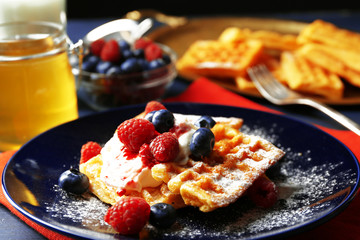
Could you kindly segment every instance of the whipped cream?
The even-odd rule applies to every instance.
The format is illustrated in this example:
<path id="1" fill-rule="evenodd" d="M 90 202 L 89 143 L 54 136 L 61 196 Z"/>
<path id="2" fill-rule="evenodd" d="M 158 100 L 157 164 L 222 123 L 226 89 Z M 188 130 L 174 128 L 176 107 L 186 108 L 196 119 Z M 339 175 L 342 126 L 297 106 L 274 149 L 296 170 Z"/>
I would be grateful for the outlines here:
<path id="1" fill-rule="evenodd" d="M 131 159 L 124 154 L 126 154 L 123 143 L 121 143 L 116 133 L 115 133 L 113 137 L 108 141 L 102 149 L 101 152 L 103 163 L 101 172 L 100 177 L 105 183 L 109 185 L 117 188 L 126 190 L 127 192 L 136 191 L 140 192 L 142 188 L 147 187 L 155 187 L 160 186 L 161 182 L 155 180 L 151 175 L 151 169 L 147 166 L 141 161 L 141 157 L 137 155 Z"/>
<path id="2" fill-rule="evenodd" d="M 156 187 L 163 183 L 154 179 L 151 174 L 151 169 L 142 162 L 141 157 L 135 154 L 132 158 L 128 156 L 123 143 L 119 141 L 116 131 L 113 136 L 105 145 L 102 149 L 101 152 L 103 164 L 100 177 L 107 185 L 117 188 L 121 191 L 131 192 L 134 191 L 140 192 L 144 187 Z M 187 131 L 183 132 L 178 138 L 180 151 L 177 158 L 173 161 L 180 165 L 185 165 L 189 159 L 190 153 L 190 142 L 193 134 L 197 128 L 194 124 L 201 115 L 186 115 L 174 113 L 175 121 L 175 126 L 179 126 L 182 124 L 187 126 Z M 229 118 L 218 117 L 214 117 L 214 121 L 229 121 Z"/>

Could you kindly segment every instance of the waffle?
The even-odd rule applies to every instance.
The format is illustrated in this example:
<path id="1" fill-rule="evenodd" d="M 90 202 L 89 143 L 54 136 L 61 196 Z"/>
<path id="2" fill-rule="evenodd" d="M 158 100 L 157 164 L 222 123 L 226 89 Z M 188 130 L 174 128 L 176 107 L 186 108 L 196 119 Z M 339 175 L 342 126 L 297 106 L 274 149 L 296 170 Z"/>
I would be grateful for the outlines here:
<path id="1" fill-rule="evenodd" d="M 117 194 L 117 188 L 110 186 L 106 184 L 100 179 L 101 170 L 103 164 L 101 154 L 100 154 L 86 162 L 87 163 L 80 164 L 80 171 L 86 175 L 89 179 L 90 185 L 89 190 L 102 201 L 109 204 L 113 205 L 122 197 Z M 159 186 L 154 188 L 144 188 L 139 192 L 133 192 L 128 196 L 136 196 L 144 198 L 150 205 L 163 202 L 163 203 L 167 203 L 172 205 L 176 208 L 181 208 L 186 206 L 183 200 L 179 194 L 175 194 L 170 191 L 165 183 L 164 183 Z"/>
<path id="2" fill-rule="evenodd" d="M 298 43 L 300 44 L 313 43 L 317 43 L 329 46 L 334 48 L 347 49 L 354 51 L 360 52 L 360 34 L 344 29 L 342 29 L 328 22 L 320 20 L 316 20 L 306 26 L 300 33 L 298 37 Z"/>
<path id="3" fill-rule="evenodd" d="M 237 90 L 242 93 L 258 96 L 258 91 L 246 72 L 249 67 L 259 64 L 265 64 L 279 81 L 296 91 L 317 96 L 327 101 L 340 101 L 346 98 L 347 93 L 351 94 L 353 87 L 360 88 L 360 82 L 360 33 L 340 28 L 331 23 L 320 20 L 315 20 L 304 27 L 297 35 L 281 33 L 269 30 L 256 30 L 247 28 L 231 27 L 225 28 L 216 40 L 204 41 L 199 40 L 187 50 L 177 66 L 180 74 L 186 78 L 193 79 L 204 76 L 228 88 Z M 225 64 L 226 60 L 220 60 L 217 64 L 215 60 L 241 53 L 233 50 L 234 46 L 244 44 L 255 41 L 263 47 L 249 54 L 245 54 L 248 64 L 242 64 L 238 71 L 234 71 L 234 65 L 227 63 L 232 69 L 221 69 L 218 64 Z M 283 52 L 288 52 L 300 58 L 301 64 L 296 61 L 290 61 L 289 56 Z M 263 60 L 270 56 L 274 59 L 270 60 L 275 63 L 275 68 Z M 211 45 L 217 45 L 218 53 L 223 48 L 224 55 L 217 53 L 212 49 Z M 206 62 L 209 58 L 207 51 L 212 58 L 211 63 Z M 299 72 L 301 66 L 305 72 Z M 200 47 L 203 43 L 207 47 Z M 287 70 L 284 66 L 290 67 Z M 290 69 L 295 70 L 290 73 Z M 203 66 L 198 68 L 195 66 Z"/>
<path id="4" fill-rule="evenodd" d="M 297 39 L 297 35 L 287 34 L 281 34 L 273 31 L 261 30 L 254 31 L 247 28 L 243 28 L 229 27 L 224 30 L 219 37 L 219 41 L 228 43 L 232 42 L 250 40 L 258 40 L 263 43 L 266 50 L 270 50 L 287 51 L 295 50 L 298 46 Z"/>
<path id="5" fill-rule="evenodd" d="M 343 78 L 351 84 L 355 86 L 360 87 L 360 54 L 355 51 L 353 51 L 346 49 L 335 48 L 320 44 L 308 43 L 303 46 L 295 52 L 312 63 L 338 75 Z"/>
<path id="6" fill-rule="evenodd" d="M 219 77 L 224 78 L 229 77 L 244 76 L 248 67 L 254 64 L 261 53 L 264 45 L 259 41 L 251 40 L 238 43 L 234 42 L 232 43 L 228 43 L 212 40 L 195 41 L 177 63 L 177 69 L 184 77 L 195 78 L 200 76 L 213 77 Z"/>
<path id="7" fill-rule="evenodd" d="M 218 208 L 227 206 L 235 201 L 245 193 L 245 192 L 257 178 L 263 175 L 266 170 L 280 159 L 284 155 L 283 151 L 277 148 L 269 142 L 256 136 L 251 136 L 243 134 L 236 128 L 223 124 L 216 124 L 212 130 L 216 140 L 214 149 L 210 157 L 206 158 L 201 161 L 189 160 L 185 166 L 180 166 L 173 163 L 164 163 L 155 165 L 152 169 L 152 175 L 156 180 L 165 182 L 172 193 L 180 194 L 186 205 L 199 207 L 200 211 L 207 212 L 212 211 Z"/>
<path id="8" fill-rule="evenodd" d="M 283 78 L 280 73 L 280 61 L 276 58 L 268 54 L 263 53 L 260 57 L 257 63 L 259 64 L 263 64 L 271 71 L 273 75 L 277 77 L 279 80 Z M 237 87 L 240 91 L 244 91 L 248 93 L 259 94 L 258 90 L 257 89 L 252 81 L 248 75 L 247 73 L 245 76 L 237 76 L 235 79 L 235 83 Z"/>
<path id="9" fill-rule="evenodd" d="M 126 192 L 126 196 L 136 196 L 144 198 L 151 205 L 161 202 L 171 204 L 176 208 L 181 208 L 187 206 L 192 206 L 199 207 L 200 211 L 208 212 L 220 207 L 224 207 L 237 200 L 257 178 L 263 175 L 266 170 L 283 156 L 284 152 L 267 141 L 255 136 L 249 136 L 240 132 L 239 129 L 243 124 L 243 120 L 239 118 L 226 118 L 220 117 L 214 119 L 218 122 L 212 129 L 215 136 L 215 146 L 210 156 L 198 161 L 190 158 L 187 163 L 182 165 L 174 162 L 157 164 L 151 168 L 151 173 L 152 177 L 162 183 L 159 186 L 142 188 L 140 192 L 134 191 Z M 102 201 L 109 204 L 115 204 L 121 197 L 117 188 L 107 185 L 101 178 L 101 174 L 103 163 L 101 153 L 84 163 L 80 164 L 80 171 L 89 177 L 90 185 L 89 190 Z M 193 122 L 199 116 L 187 115 L 183 115 L 185 121 Z M 140 117 L 144 115 L 141 114 L 135 117 Z"/>
<path id="10" fill-rule="evenodd" d="M 281 56 L 281 70 L 286 83 L 293 90 L 309 94 L 321 96 L 328 99 L 334 99 L 334 100 L 342 98 L 344 89 L 344 85 L 341 79 L 337 75 L 326 70 L 320 67 L 316 66 L 308 61 L 303 57 L 293 54 L 289 52 L 283 52 Z"/>
<path id="11" fill-rule="evenodd" d="M 109 186 L 102 181 L 100 180 L 100 176 L 103 163 L 101 155 L 100 154 L 92 158 L 85 163 L 80 164 L 79 168 L 80 172 L 84 173 L 89 179 L 89 191 L 93 193 L 95 195 L 102 201 L 109 204 L 114 204 L 118 201 L 120 197 L 117 193 L 117 189 L 113 187 Z"/>

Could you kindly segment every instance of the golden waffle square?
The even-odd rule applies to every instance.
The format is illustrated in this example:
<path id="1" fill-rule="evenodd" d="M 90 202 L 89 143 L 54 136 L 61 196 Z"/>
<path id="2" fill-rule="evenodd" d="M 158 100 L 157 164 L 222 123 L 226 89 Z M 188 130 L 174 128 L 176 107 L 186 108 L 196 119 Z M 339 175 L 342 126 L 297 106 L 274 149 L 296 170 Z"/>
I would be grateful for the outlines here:
<path id="1" fill-rule="evenodd" d="M 360 52 L 360 34 L 355 32 L 350 31 L 345 29 L 342 29 L 328 22 L 321 20 L 316 20 L 306 26 L 300 33 L 298 37 L 298 41 L 300 44 L 313 43 L 317 43 L 322 44 L 336 48 L 340 48 L 347 49 L 354 51 Z"/>
<path id="2" fill-rule="evenodd" d="M 264 53 L 260 57 L 257 63 L 255 64 L 264 64 L 272 73 L 275 76 L 280 80 L 282 77 L 279 73 L 280 66 L 280 62 L 279 59 L 272 56 L 268 54 Z M 259 93 L 257 89 L 252 81 L 248 75 L 247 73 L 245 76 L 237 76 L 235 79 L 235 83 L 237 87 L 240 91 L 244 91 L 248 93 L 251 93 L 255 95 Z"/>
<path id="3" fill-rule="evenodd" d="M 249 77 L 248 75 L 244 77 L 243 76 L 239 76 L 235 78 L 235 82 L 236 86 L 239 91 L 242 91 L 247 93 L 256 95 L 260 93 L 259 92 L 256 87 L 252 81 Z"/>
<path id="4" fill-rule="evenodd" d="M 341 79 L 337 75 L 326 70 L 311 63 L 303 57 L 294 54 L 289 52 L 283 52 L 281 56 L 281 70 L 286 83 L 291 89 L 297 91 L 309 94 L 316 95 L 324 97 L 328 99 L 338 99 L 342 98 L 344 89 L 344 85 Z"/>
<path id="5" fill-rule="evenodd" d="M 284 155 L 283 151 L 279 149 L 269 142 L 259 137 L 246 135 L 242 133 L 236 128 L 223 124 L 216 124 L 212 129 L 216 140 L 213 152 L 210 157 L 206 158 L 201 161 L 189 160 L 185 166 L 180 166 L 173 163 L 164 163 L 155 165 L 152 169 L 152 176 L 159 181 L 163 181 L 167 184 L 170 191 L 181 195 L 186 205 L 198 207 L 201 211 L 206 212 L 212 211 L 218 208 L 227 206 L 235 201 L 245 193 L 245 192 L 257 178 L 264 174 L 267 169 L 274 164 Z"/>
<path id="6" fill-rule="evenodd" d="M 297 50 L 296 53 L 309 61 L 313 64 L 321 67 L 325 69 L 338 75 L 346 80 L 351 84 L 355 86 L 360 87 L 360 56 L 357 52 L 346 49 L 335 48 L 320 44 L 314 44 L 310 43 L 306 44 Z"/>
<path id="7" fill-rule="evenodd" d="M 219 37 L 219 41 L 224 42 L 232 42 L 248 40 L 257 40 L 261 41 L 264 45 L 265 49 L 270 50 L 286 51 L 295 50 L 298 46 L 297 40 L 297 36 L 292 34 L 283 34 L 272 31 L 264 30 L 252 30 L 245 28 L 229 27 L 224 30 Z"/>
<path id="8" fill-rule="evenodd" d="M 102 181 L 100 180 L 100 176 L 103 163 L 101 155 L 100 154 L 90 159 L 90 160 L 84 163 L 80 164 L 79 168 L 80 172 L 84 173 L 89 179 L 89 191 L 96 195 L 100 200 L 104 202 L 112 205 L 116 203 L 120 198 L 120 197 L 117 193 L 117 189 L 113 187 L 109 186 Z"/>
<path id="9" fill-rule="evenodd" d="M 180 74 L 193 79 L 200 76 L 213 77 L 219 77 L 224 78 L 228 77 L 245 76 L 247 67 L 252 66 L 262 52 L 263 48 L 263 44 L 259 41 L 253 40 L 249 41 L 228 43 L 212 40 L 195 41 L 177 62 L 177 68 Z"/>

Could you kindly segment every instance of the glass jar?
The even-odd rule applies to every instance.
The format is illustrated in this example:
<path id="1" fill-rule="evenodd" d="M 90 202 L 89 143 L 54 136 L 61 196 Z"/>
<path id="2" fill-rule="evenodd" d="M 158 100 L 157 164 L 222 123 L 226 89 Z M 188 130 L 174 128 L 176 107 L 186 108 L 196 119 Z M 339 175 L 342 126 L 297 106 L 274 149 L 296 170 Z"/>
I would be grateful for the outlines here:
<path id="1" fill-rule="evenodd" d="M 67 36 L 62 24 L 46 22 L 15 22 L 13 23 L 0 24 L 0 145 L 0 151 L 12 149 L 16 149 L 33 137 L 55 126 L 74 119 L 78 117 L 76 90 L 75 81 L 68 58 L 68 51 Z"/>

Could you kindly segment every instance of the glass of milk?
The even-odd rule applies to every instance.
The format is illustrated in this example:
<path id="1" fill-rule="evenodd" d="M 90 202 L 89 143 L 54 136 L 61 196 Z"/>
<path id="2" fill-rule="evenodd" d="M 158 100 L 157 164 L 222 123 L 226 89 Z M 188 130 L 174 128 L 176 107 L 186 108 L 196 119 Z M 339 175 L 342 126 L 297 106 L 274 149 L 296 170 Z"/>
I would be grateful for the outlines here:
<path id="1" fill-rule="evenodd" d="M 0 23 L 22 21 L 43 21 L 60 23 L 66 26 L 66 0 L 0 0 Z"/>

